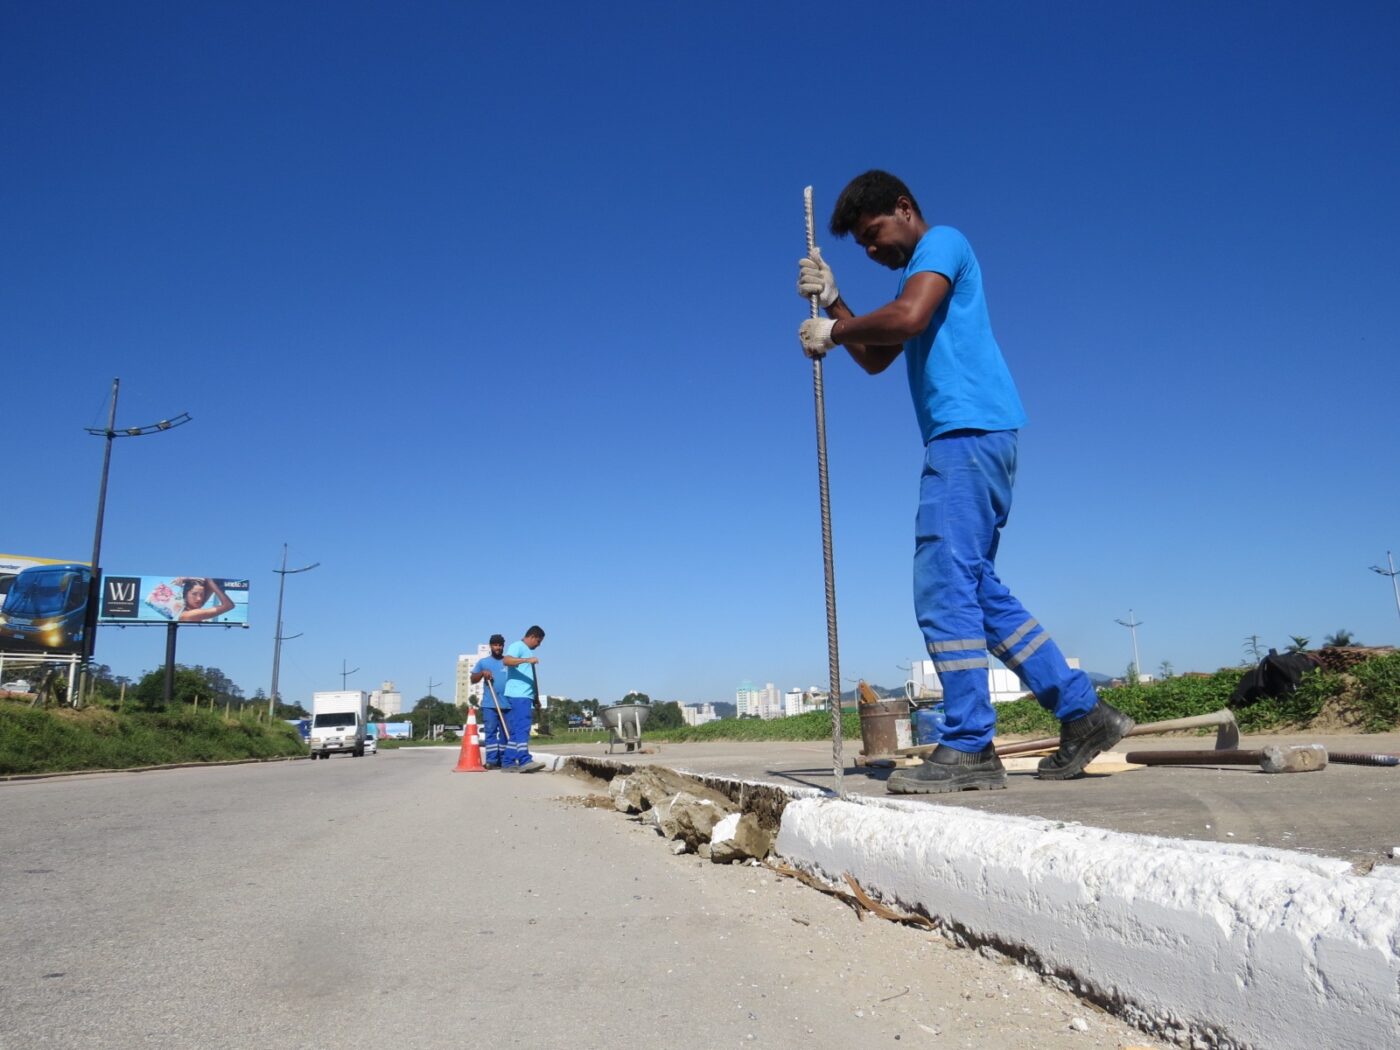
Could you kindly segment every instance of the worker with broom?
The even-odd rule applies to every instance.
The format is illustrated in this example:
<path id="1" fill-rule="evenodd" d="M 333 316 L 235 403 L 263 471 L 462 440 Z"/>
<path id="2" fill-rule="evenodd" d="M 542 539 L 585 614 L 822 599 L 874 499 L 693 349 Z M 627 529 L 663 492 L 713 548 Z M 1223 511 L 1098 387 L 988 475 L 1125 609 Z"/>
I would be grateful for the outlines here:
<path id="1" fill-rule="evenodd" d="M 482 704 L 484 735 L 483 765 L 488 769 L 500 769 L 508 738 L 505 727 L 511 702 L 503 694 L 509 672 L 503 661 L 505 642 L 503 635 L 496 633 L 489 638 L 489 655 L 478 660 L 469 677 L 473 685 L 483 683 L 483 700 Z"/>
<path id="2" fill-rule="evenodd" d="M 799 264 L 798 293 L 805 298 L 816 296 L 828 317 L 804 320 L 798 334 L 806 355 L 816 358 L 841 345 L 868 374 L 882 373 L 903 353 L 925 451 L 915 528 L 914 593 L 916 616 L 943 688 L 947 727 L 936 750 L 917 767 L 893 772 L 886 787 L 892 793 L 933 793 L 1006 787 L 1006 772 L 992 745 L 995 720 L 988 684 L 989 653 L 997 656 L 1061 723 L 1058 749 L 1039 763 L 1038 775 L 1046 780 L 1076 778 L 1096 755 L 1116 744 L 1134 724 L 1128 716 L 1100 700 L 1085 673 L 1069 667 L 1054 641 L 997 577 L 994 565 L 1001 531 L 1010 511 L 1019 429 L 1026 420 L 1016 388 L 991 329 L 978 262 L 966 238 L 952 227 L 929 225 L 907 185 L 887 172 L 872 170 L 853 179 L 836 202 L 829 227 L 838 238 L 851 234 L 870 259 L 901 274 L 894 301 L 859 316 L 841 299 L 833 273 L 816 247 Z"/>

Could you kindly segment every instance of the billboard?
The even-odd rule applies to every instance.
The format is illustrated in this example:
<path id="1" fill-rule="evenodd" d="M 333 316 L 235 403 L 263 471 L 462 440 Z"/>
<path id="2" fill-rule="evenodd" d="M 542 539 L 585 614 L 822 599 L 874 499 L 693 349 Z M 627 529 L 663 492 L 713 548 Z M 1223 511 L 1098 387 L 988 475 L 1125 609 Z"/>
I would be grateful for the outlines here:
<path id="1" fill-rule="evenodd" d="M 167 623 L 192 624 L 206 623 L 247 626 L 248 579 L 196 576 L 144 576 L 110 574 L 102 580 L 100 623 L 108 625 Z"/>
<path id="2" fill-rule="evenodd" d="M 92 580 L 91 567 L 87 564 L 46 558 L 0 554 L 0 651 L 74 653 L 82 651 Z"/>

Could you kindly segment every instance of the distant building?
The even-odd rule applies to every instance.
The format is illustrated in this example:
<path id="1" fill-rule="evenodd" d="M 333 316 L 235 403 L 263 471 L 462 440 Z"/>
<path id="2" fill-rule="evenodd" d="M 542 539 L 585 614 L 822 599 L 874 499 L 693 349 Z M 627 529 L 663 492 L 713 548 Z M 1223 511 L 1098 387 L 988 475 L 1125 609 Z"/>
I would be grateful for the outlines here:
<path id="1" fill-rule="evenodd" d="M 911 699 L 942 700 L 943 690 L 932 660 L 915 660 L 912 665 L 910 678 L 905 687 L 906 694 Z M 988 667 L 988 684 L 991 701 L 995 703 L 1008 702 L 1030 694 L 1014 672 L 1002 666 Z M 1077 669 L 1081 666 L 1078 657 L 1066 657 L 1067 666 Z"/>
<path id="2" fill-rule="evenodd" d="M 680 709 L 685 725 L 698 725 L 717 720 L 719 717 L 712 703 L 694 704 L 681 704 Z"/>
<path id="3" fill-rule="evenodd" d="M 473 685 L 470 681 L 470 676 L 479 660 L 491 654 L 489 644 L 479 644 L 476 653 L 459 655 L 457 662 L 454 701 L 458 706 L 467 705 L 480 706 L 484 696 L 484 683 L 480 682 Z M 496 687 L 499 692 L 501 685 L 497 682 Z"/>
<path id="4" fill-rule="evenodd" d="M 825 710 L 827 703 L 827 693 L 813 685 L 806 690 L 795 688 L 788 690 L 783 697 L 783 716 L 790 717 L 806 713 L 815 710 Z"/>
<path id="5" fill-rule="evenodd" d="M 761 689 L 754 687 L 750 681 L 744 681 L 735 692 L 737 715 L 770 719 L 783 717 L 784 709 L 783 695 L 773 683 L 769 682 Z"/>
<path id="6" fill-rule="evenodd" d="M 370 692 L 370 705 L 383 712 L 386 717 L 402 714 L 404 709 L 402 694 L 397 691 L 392 681 L 384 681 L 380 689 Z"/>

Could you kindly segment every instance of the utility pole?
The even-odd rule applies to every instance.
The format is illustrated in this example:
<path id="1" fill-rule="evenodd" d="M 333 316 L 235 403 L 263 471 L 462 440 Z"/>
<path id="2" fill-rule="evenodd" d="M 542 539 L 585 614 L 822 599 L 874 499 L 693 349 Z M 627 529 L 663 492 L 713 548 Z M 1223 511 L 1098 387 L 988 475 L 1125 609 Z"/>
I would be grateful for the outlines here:
<path id="1" fill-rule="evenodd" d="M 283 635 L 282 615 L 285 580 L 287 575 L 305 572 L 318 567 L 318 562 L 301 568 L 288 570 L 286 566 L 288 549 L 285 543 L 281 569 L 272 570 L 280 575 L 279 592 L 275 632 L 274 658 L 272 671 L 271 692 L 269 699 L 269 719 L 275 718 L 275 707 L 278 701 L 278 685 L 280 665 L 280 650 L 282 641 L 289 639 Z M 299 637 L 301 633 L 289 637 Z"/>
<path id="2" fill-rule="evenodd" d="M 1134 675 L 1140 678 L 1141 674 L 1141 666 L 1139 660 L 1136 629 L 1143 622 L 1134 620 L 1133 610 L 1130 608 L 1127 621 L 1117 618 L 1115 622 L 1131 629 L 1134 656 L 1133 665 Z M 1130 684 L 1137 685 L 1136 681 Z"/>
<path id="3" fill-rule="evenodd" d="M 1397 614 L 1400 614 L 1400 583 L 1397 583 L 1397 571 L 1395 568 L 1391 551 L 1387 551 L 1387 561 L 1388 569 L 1383 569 L 1378 566 L 1372 566 L 1371 570 L 1381 575 L 1390 577 L 1395 596 L 1397 610 Z"/>
<path id="4" fill-rule="evenodd" d="M 433 738 L 433 709 L 431 706 L 432 701 L 435 700 L 433 693 L 434 688 L 445 683 L 442 682 L 434 682 L 430 676 L 428 682 L 425 710 L 427 717 L 427 730 L 424 737 Z"/>
<path id="5" fill-rule="evenodd" d="M 346 683 L 349 676 L 358 672 L 361 668 L 346 670 L 347 661 L 343 659 L 342 662 L 342 670 L 341 674 L 342 678 L 342 691 L 345 691 L 347 687 Z"/>

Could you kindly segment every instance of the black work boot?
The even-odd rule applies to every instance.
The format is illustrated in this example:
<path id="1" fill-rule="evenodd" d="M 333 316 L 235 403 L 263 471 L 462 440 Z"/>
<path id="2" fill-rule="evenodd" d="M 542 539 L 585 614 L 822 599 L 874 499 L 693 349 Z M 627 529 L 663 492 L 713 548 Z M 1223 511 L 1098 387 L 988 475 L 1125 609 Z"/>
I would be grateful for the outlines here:
<path id="1" fill-rule="evenodd" d="M 887 792 L 903 794 L 924 793 L 941 793 L 980 789 L 1003 789 L 1007 786 L 1005 768 L 991 745 L 980 752 L 962 752 L 940 744 L 929 758 L 925 759 L 919 766 L 895 771 L 887 780 Z"/>
<path id="2" fill-rule="evenodd" d="M 1135 725 L 1133 719 L 1105 702 L 1100 701 L 1088 713 L 1078 718 L 1062 723 L 1058 750 L 1038 763 L 1037 774 L 1040 779 L 1057 780 L 1071 779 L 1082 774 L 1086 766 L 1098 755 L 1118 743 Z"/>

